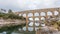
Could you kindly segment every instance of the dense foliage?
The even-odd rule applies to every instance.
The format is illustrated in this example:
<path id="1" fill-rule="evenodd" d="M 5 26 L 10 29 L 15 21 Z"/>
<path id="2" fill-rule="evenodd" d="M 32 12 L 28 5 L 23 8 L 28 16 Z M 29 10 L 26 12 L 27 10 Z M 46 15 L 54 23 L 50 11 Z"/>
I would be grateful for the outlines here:
<path id="1" fill-rule="evenodd" d="M 9 26 L 10 27 L 6 26 L 5 28 L 5 26 L 1 28 L 0 27 L 0 32 L 5 31 L 9 31 L 13 30 L 11 31 L 16 30 L 19 28 L 21 28 L 25 26 L 27 24 L 23 24 L 21 25 Z"/>
<path id="2" fill-rule="evenodd" d="M 2 32 L 6 31 L 8 33 L 6 34 L 11 34 L 11 32 L 16 31 L 18 31 L 19 28 L 23 29 L 22 28 L 27 24 L 20 24 L 22 25 L 10 26 L 8 27 L 7 25 L 5 28 L 5 26 L 1 28 L 0 27 L 0 32 Z"/>
<path id="3" fill-rule="evenodd" d="M 12 19 L 18 19 L 25 20 L 25 18 L 21 16 L 16 15 L 13 13 L 0 13 L 0 18 L 9 19 L 9 18 Z"/>

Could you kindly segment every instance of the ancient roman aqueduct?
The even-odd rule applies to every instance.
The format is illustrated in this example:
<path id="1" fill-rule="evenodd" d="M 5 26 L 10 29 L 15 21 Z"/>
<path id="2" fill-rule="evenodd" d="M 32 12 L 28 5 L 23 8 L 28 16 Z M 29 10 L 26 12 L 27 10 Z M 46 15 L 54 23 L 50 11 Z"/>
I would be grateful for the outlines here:
<path id="1" fill-rule="evenodd" d="M 45 19 L 49 18 L 49 16 L 55 17 L 56 16 L 60 16 L 60 8 L 50 8 L 46 9 L 42 9 L 30 10 L 29 10 L 18 12 L 15 13 L 20 16 L 24 16 L 26 19 L 26 31 L 28 31 L 28 27 L 31 27 L 33 27 L 33 31 L 35 31 L 35 27 L 39 27 L 39 25 L 37 26 L 35 26 L 35 23 L 39 23 L 38 24 L 42 21 L 40 20 L 43 20 L 43 17 Z M 30 26 L 29 25 L 30 22 L 33 23 L 33 25 L 31 24 Z M 29 19 L 30 19 L 30 20 L 29 21 Z"/>

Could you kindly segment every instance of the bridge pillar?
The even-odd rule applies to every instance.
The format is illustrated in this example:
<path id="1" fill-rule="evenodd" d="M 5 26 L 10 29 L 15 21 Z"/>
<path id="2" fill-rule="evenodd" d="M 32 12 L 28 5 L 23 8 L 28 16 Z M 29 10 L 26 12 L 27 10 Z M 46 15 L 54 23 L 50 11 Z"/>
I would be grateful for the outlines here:
<path id="1" fill-rule="evenodd" d="M 39 24 L 41 25 L 41 15 L 39 13 Z M 40 13 L 42 12 L 38 12 Z"/>
<path id="2" fill-rule="evenodd" d="M 55 17 L 54 12 L 53 10 L 52 12 L 52 17 L 54 18 Z"/>
<path id="3" fill-rule="evenodd" d="M 60 7 L 58 11 L 59 11 L 59 17 L 60 15 Z"/>
<path id="4" fill-rule="evenodd" d="M 47 12 L 49 11 L 44 12 L 46 13 L 46 22 L 48 17 L 47 15 Z"/>
<path id="5" fill-rule="evenodd" d="M 28 33 L 28 13 L 26 11 L 26 30 Z"/>
<path id="6" fill-rule="evenodd" d="M 33 31 L 35 31 L 35 22 L 34 11 L 33 12 Z"/>

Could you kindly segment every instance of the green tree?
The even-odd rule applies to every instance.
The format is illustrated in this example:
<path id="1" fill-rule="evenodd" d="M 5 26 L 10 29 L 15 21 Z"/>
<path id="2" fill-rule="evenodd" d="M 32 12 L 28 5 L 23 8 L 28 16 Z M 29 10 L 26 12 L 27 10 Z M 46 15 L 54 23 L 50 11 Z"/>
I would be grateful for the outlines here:
<path id="1" fill-rule="evenodd" d="M 11 9 L 9 9 L 8 12 L 9 14 L 13 13 Z"/>

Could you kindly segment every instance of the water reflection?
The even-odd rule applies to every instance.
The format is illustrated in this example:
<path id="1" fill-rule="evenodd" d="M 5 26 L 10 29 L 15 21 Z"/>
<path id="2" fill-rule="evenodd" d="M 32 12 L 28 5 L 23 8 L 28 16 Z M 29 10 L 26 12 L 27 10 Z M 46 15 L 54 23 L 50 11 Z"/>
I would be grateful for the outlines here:
<path id="1" fill-rule="evenodd" d="M 33 27 L 28 27 L 28 31 L 33 31 Z M 26 27 L 23 27 L 23 30 L 26 31 Z"/>
<path id="2" fill-rule="evenodd" d="M 40 28 L 36 27 L 35 27 L 35 31 L 38 31 L 36 30 Z"/>
<path id="3" fill-rule="evenodd" d="M 29 22 L 29 26 L 33 26 L 33 22 Z"/>
<path id="4" fill-rule="evenodd" d="M 17 31 L 16 29 L 13 31 L 4 31 L 0 33 L 1 34 L 21 34 L 19 33 L 23 30 L 23 32 L 26 31 L 26 27 L 21 28 L 23 29 L 20 28 L 19 27 Z M 33 27 L 28 27 L 28 31 L 33 31 Z"/>
<path id="5" fill-rule="evenodd" d="M 28 27 L 28 31 L 33 31 L 33 27 Z M 35 32 L 38 28 L 39 30 L 39 27 L 35 27 Z M 26 27 L 24 27 L 23 30 L 26 31 Z"/>
<path id="6" fill-rule="evenodd" d="M 26 27 L 23 27 L 23 30 L 26 31 Z"/>
<path id="7" fill-rule="evenodd" d="M 33 27 L 28 27 L 28 31 L 33 31 Z"/>
<path id="8" fill-rule="evenodd" d="M 4 31 L 3 34 L 7 34 L 8 33 Z"/>
<path id="9" fill-rule="evenodd" d="M 35 26 L 39 26 L 40 24 L 39 23 L 35 23 Z"/>
<path id="10" fill-rule="evenodd" d="M 22 26 L 18 26 L 12 27 L 12 26 L 7 28 L 3 28 L 0 30 L 0 34 L 19 34 L 21 32 L 25 32 L 26 30 L 26 26 L 20 27 Z M 28 31 L 33 31 L 33 27 L 28 27 Z M 39 28 L 34 29 L 37 30 Z M 4 29 L 5 29 L 5 30 L 4 31 Z"/>

